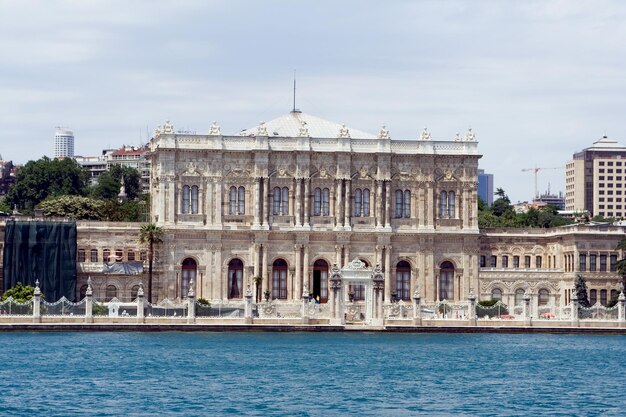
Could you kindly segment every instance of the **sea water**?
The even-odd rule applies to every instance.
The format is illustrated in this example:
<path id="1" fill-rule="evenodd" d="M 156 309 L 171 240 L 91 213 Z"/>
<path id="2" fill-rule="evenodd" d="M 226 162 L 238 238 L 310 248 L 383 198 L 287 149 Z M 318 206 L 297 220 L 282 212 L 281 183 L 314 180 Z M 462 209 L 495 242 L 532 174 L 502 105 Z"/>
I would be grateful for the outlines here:
<path id="1" fill-rule="evenodd" d="M 5 416 L 217 416 L 240 415 L 265 416 L 332 416 L 336 415 L 373 416 L 454 415 L 504 416 L 513 415 L 588 416 L 595 415 L 622 416 L 626 414 L 626 337 L 585 335 L 320 333 L 178 333 L 148 333 L 55 332 L 51 333 L 0 333 L 0 415 Z"/>

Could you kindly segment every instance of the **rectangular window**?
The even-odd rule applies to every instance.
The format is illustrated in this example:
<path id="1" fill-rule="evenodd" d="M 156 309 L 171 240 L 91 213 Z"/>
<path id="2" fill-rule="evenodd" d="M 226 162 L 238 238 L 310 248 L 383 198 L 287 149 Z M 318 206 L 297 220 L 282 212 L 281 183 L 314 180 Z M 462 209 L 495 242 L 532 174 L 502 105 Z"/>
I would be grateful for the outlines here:
<path id="1" fill-rule="evenodd" d="M 82 263 L 86 261 L 86 254 L 84 249 L 79 249 L 78 251 L 77 258 L 77 262 Z"/>
<path id="2" fill-rule="evenodd" d="M 103 252 L 103 262 L 110 262 L 110 250 L 108 249 L 104 249 Z"/>
<path id="3" fill-rule="evenodd" d="M 616 271 L 617 255 L 615 254 L 611 254 L 610 257 L 610 272 L 614 272 Z"/>
<path id="4" fill-rule="evenodd" d="M 135 261 L 135 252 L 133 251 L 129 251 L 127 257 L 129 262 L 130 261 Z"/>
<path id="5" fill-rule="evenodd" d="M 513 268 L 519 268 L 520 259 L 519 256 L 513 256 Z"/>
<path id="6" fill-rule="evenodd" d="M 525 255 L 525 268 L 531 268 L 531 257 L 527 255 L 526 257 Z"/>
<path id="7" fill-rule="evenodd" d="M 535 263 L 535 268 L 539 269 L 542 268 L 542 257 L 540 256 L 536 256 L 536 261 L 535 259 L 536 265 Z"/>
<path id="8" fill-rule="evenodd" d="M 147 259 L 147 253 L 146 251 L 142 251 L 141 253 L 140 251 L 140 260 L 142 261 L 146 261 Z"/>
<path id="9" fill-rule="evenodd" d="M 481 268 L 484 268 L 486 265 L 486 256 L 482 255 L 480 257 L 480 264 L 479 264 Z"/>
<path id="10" fill-rule="evenodd" d="M 600 255 L 600 272 L 606 272 L 607 270 L 607 256 L 605 255 Z"/>
<path id="11" fill-rule="evenodd" d="M 591 254 L 589 260 L 589 271 L 591 272 L 595 272 L 596 270 L 596 257 L 598 257 L 594 254 Z"/>
<path id="12" fill-rule="evenodd" d="M 98 250 L 96 249 L 92 249 L 90 252 L 90 261 L 93 263 L 98 262 Z"/>
<path id="13" fill-rule="evenodd" d="M 502 268 L 508 268 L 508 256 L 504 255 L 503 257 L 502 255 Z"/>
<path id="14" fill-rule="evenodd" d="M 586 254 L 579 254 L 579 271 L 582 272 L 586 272 L 586 258 L 587 260 Z"/>
<path id="15" fill-rule="evenodd" d="M 497 256 L 493 255 L 492 255 L 490 259 L 490 267 L 495 268 L 497 265 Z"/>

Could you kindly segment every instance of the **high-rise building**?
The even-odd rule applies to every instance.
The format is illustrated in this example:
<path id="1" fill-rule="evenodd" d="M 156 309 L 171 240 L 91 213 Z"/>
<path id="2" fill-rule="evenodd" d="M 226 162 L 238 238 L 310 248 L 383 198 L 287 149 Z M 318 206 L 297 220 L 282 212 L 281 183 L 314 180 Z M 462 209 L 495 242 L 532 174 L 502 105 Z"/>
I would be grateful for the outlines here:
<path id="1" fill-rule="evenodd" d="M 478 171 L 478 196 L 490 207 L 493 203 L 494 192 L 493 187 L 493 174 L 487 174 L 484 170 L 480 169 Z"/>
<path id="2" fill-rule="evenodd" d="M 55 158 L 72 157 L 74 156 L 74 136 L 72 131 L 67 128 L 57 127 L 55 131 Z"/>
<path id="3" fill-rule="evenodd" d="M 604 136 L 590 147 L 574 154 L 572 160 L 566 164 L 566 190 L 565 209 L 573 211 L 588 211 L 594 216 L 598 215 L 606 217 L 620 218 L 626 216 L 626 147 L 614 140 Z"/>

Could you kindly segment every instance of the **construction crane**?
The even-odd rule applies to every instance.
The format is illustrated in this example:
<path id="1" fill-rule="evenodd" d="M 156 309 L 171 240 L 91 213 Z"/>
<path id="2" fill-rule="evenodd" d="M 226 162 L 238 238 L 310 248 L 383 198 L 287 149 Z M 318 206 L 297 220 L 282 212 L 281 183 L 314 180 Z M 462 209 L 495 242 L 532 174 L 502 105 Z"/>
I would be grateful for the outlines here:
<path id="1" fill-rule="evenodd" d="M 537 167 L 535 166 L 534 168 L 530 168 L 522 169 L 522 172 L 527 172 L 532 171 L 534 174 L 534 184 L 535 198 L 539 198 L 538 187 L 538 172 L 541 170 L 564 169 L 564 167 Z"/>

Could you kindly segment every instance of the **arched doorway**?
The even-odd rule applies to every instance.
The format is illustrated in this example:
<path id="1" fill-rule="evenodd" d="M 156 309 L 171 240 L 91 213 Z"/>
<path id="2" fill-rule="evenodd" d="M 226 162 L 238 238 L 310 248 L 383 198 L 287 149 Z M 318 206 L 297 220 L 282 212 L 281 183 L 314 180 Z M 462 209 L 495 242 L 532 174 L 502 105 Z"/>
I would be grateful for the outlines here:
<path id="1" fill-rule="evenodd" d="M 181 277 L 180 294 L 181 298 L 187 297 L 189 290 L 190 281 L 192 280 L 196 281 L 197 269 L 197 264 L 195 260 L 191 258 L 185 258 L 182 263 Z"/>
<path id="2" fill-rule="evenodd" d="M 317 300 L 319 296 L 320 303 L 326 303 L 328 300 L 328 263 L 322 259 L 315 261 L 313 271 L 313 292 L 312 290 L 313 297 Z"/>
<path id="3" fill-rule="evenodd" d="M 454 300 L 454 285 L 453 281 L 454 277 L 454 266 L 451 262 L 447 261 L 442 263 L 440 267 L 439 286 L 439 300 Z"/>
<path id="4" fill-rule="evenodd" d="M 406 301 L 410 299 L 410 281 L 411 271 L 410 264 L 406 261 L 399 261 L 396 267 L 396 285 L 397 299 Z"/>
<path id="5" fill-rule="evenodd" d="M 243 262 L 239 259 L 235 258 L 230 261 L 228 265 L 228 299 L 237 299 L 242 298 L 243 270 Z"/>
<path id="6" fill-rule="evenodd" d="M 278 259 L 273 263 L 272 270 L 272 299 L 287 299 L 287 276 L 288 266 L 286 262 L 282 259 Z"/>

